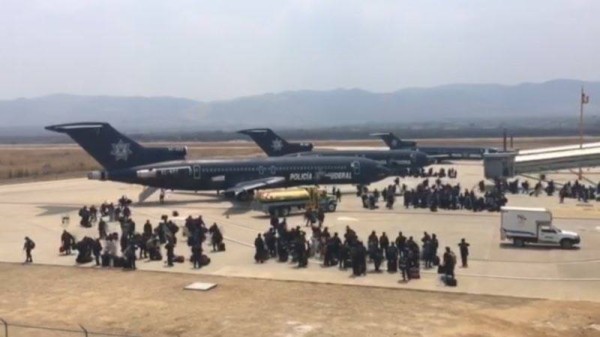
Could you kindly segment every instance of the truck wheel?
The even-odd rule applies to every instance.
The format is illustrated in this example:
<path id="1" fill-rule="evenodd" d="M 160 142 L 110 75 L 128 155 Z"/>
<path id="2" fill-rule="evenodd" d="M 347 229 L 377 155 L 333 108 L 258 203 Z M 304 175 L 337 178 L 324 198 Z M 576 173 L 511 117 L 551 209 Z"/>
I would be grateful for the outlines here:
<path id="1" fill-rule="evenodd" d="M 573 247 L 573 243 L 572 241 L 567 239 L 564 239 L 560 241 L 561 248 L 564 249 L 572 249 Z"/>
<path id="2" fill-rule="evenodd" d="M 287 217 L 289 215 L 290 211 L 290 209 L 286 207 L 282 208 L 280 208 L 279 211 L 279 216 L 282 217 Z"/>
<path id="3" fill-rule="evenodd" d="M 514 246 L 519 247 L 519 248 L 524 247 L 525 243 L 523 239 L 516 238 L 513 242 Z"/>
<path id="4" fill-rule="evenodd" d="M 330 212 L 335 212 L 337 205 L 334 203 L 329 203 L 327 207 L 327 210 Z"/>
<path id="5" fill-rule="evenodd" d="M 245 202 L 249 201 L 251 197 L 249 193 L 245 191 L 242 192 L 237 195 L 237 200 L 241 202 Z"/>

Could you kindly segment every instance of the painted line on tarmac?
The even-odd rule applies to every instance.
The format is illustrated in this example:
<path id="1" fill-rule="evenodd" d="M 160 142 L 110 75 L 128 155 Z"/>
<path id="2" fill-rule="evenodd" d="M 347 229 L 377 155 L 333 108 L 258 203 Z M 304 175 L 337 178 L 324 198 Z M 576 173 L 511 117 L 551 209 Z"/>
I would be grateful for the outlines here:
<path id="1" fill-rule="evenodd" d="M 559 281 L 569 281 L 590 282 L 600 282 L 600 278 L 562 278 L 540 277 L 528 277 L 510 276 L 494 275 L 472 274 L 457 274 L 457 276 L 475 277 L 482 278 L 500 279 L 513 280 L 541 281 L 549 281 L 554 282 Z M 423 272 L 426 273 L 436 273 L 434 272 Z"/>
<path id="2" fill-rule="evenodd" d="M 506 260 L 502 260 L 480 259 L 469 259 L 469 261 L 487 262 L 506 263 L 532 264 L 554 264 L 559 265 L 570 264 L 593 263 L 600 263 L 600 259 L 595 258 L 593 259 L 574 260 L 570 261 L 526 261 Z"/>
<path id="3" fill-rule="evenodd" d="M 437 216 L 463 216 L 474 217 L 491 218 L 495 218 L 500 216 L 500 212 L 485 213 L 483 212 L 459 212 L 422 212 L 406 210 L 400 211 L 390 211 L 384 210 L 380 208 L 376 210 L 337 210 L 336 213 L 378 213 L 400 215 L 406 215 Z M 593 221 L 598 222 L 598 219 L 593 218 L 571 217 L 567 217 L 555 216 L 554 219 L 566 220 L 587 221 Z"/>
<path id="4" fill-rule="evenodd" d="M 358 219 L 351 217 L 347 217 L 341 216 L 343 217 L 339 217 L 335 220 L 342 221 L 358 221 Z"/>
<path id="5" fill-rule="evenodd" d="M 501 279 L 512 280 L 540 281 L 548 281 L 552 282 L 561 281 L 570 281 L 593 282 L 600 282 L 600 278 L 563 278 L 541 277 L 532 277 L 510 276 L 496 275 L 474 274 L 464 274 L 460 273 L 456 276 L 461 276 L 481 278 Z M 423 274 L 429 274 L 438 275 L 437 271 L 421 269 Z M 308 261 L 319 264 L 323 261 L 316 259 L 312 258 Z"/>

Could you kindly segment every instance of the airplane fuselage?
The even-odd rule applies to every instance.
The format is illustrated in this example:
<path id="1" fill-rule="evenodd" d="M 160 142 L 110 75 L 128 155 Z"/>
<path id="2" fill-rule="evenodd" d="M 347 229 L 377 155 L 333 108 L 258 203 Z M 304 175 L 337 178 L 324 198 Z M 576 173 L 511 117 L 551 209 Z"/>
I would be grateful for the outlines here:
<path id="1" fill-rule="evenodd" d="M 484 154 L 489 153 L 494 153 L 499 151 L 494 148 L 468 147 L 416 147 L 415 150 L 419 151 L 431 156 L 446 156 L 450 159 L 483 159 Z"/>
<path id="2" fill-rule="evenodd" d="M 124 169 L 92 172 L 89 176 L 90 179 L 108 180 L 143 185 L 158 188 L 198 191 L 209 190 L 226 190 L 242 183 L 274 177 L 282 177 L 284 180 L 268 187 L 288 187 L 312 184 L 369 184 L 384 178 L 390 173 L 385 167 L 381 167 L 377 162 L 362 158 L 333 157 L 328 158 L 280 157 L 239 160 L 193 160 L 164 162 L 133 167 Z"/>
<path id="3" fill-rule="evenodd" d="M 420 168 L 429 165 L 430 161 L 426 154 L 418 151 L 408 150 L 336 150 L 326 151 L 318 150 L 320 151 L 301 152 L 287 155 L 287 157 L 332 157 L 336 156 L 353 157 L 366 158 L 377 162 L 387 167 L 388 169 L 393 170 L 411 168 Z"/>

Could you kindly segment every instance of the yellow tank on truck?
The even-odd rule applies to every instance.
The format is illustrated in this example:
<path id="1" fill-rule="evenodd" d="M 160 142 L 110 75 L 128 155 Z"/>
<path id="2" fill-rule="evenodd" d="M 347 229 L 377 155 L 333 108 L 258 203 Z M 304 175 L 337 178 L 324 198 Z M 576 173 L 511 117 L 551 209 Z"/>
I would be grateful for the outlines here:
<path id="1" fill-rule="evenodd" d="M 272 202 L 294 200 L 306 200 L 310 199 L 310 195 L 306 188 L 299 188 L 297 189 L 269 190 L 261 190 L 255 198 L 261 202 Z"/>

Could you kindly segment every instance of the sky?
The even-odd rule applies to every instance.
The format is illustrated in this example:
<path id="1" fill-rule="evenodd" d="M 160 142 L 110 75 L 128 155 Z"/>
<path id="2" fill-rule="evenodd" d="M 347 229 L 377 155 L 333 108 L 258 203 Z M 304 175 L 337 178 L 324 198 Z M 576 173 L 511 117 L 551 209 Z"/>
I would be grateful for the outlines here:
<path id="1" fill-rule="evenodd" d="M 291 90 L 326 90 L 340 88 L 359 88 L 375 92 L 389 92 L 408 87 L 429 87 L 454 83 L 488 83 L 515 84 L 523 82 L 540 82 L 560 78 L 600 80 L 600 45 L 597 41 L 600 31 L 600 0 L 494 0 L 478 1 L 456 0 L 385 1 L 381 0 L 289 0 L 166 1 L 144 0 L 3 0 L 0 12 L 0 99 L 40 96 L 57 93 L 92 95 L 147 96 L 174 96 L 209 101 Z"/>

